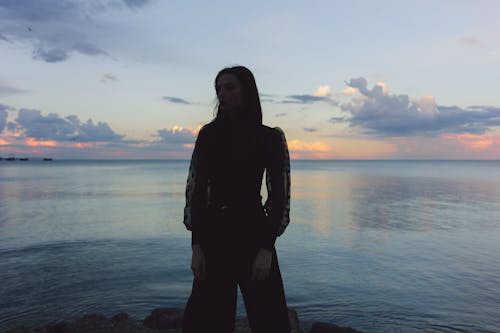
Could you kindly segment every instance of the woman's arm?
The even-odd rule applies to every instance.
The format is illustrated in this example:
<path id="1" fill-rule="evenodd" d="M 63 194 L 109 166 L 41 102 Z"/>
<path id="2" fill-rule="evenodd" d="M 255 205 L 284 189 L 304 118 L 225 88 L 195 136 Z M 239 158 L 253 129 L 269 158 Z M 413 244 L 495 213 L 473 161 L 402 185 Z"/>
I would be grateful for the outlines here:
<path id="1" fill-rule="evenodd" d="M 204 129 L 202 128 L 199 133 L 196 141 L 191 160 L 187 182 L 185 195 L 186 197 L 186 202 L 184 210 L 184 220 L 183 222 L 188 230 L 192 231 L 192 245 L 198 245 L 202 242 L 203 234 L 202 230 L 203 224 L 203 219 L 206 215 L 206 210 L 208 191 L 208 183 L 206 159 L 206 135 Z"/>
<path id="2" fill-rule="evenodd" d="M 279 127 L 273 129 L 268 155 L 268 164 L 266 167 L 266 184 L 268 196 L 264 206 L 267 215 L 268 223 L 267 225 L 268 229 L 264 237 L 262 247 L 272 250 L 277 236 L 281 235 L 284 231 L 289 223 L 290 199 L 290 161 L 287 143 L 284 133 Z"/>

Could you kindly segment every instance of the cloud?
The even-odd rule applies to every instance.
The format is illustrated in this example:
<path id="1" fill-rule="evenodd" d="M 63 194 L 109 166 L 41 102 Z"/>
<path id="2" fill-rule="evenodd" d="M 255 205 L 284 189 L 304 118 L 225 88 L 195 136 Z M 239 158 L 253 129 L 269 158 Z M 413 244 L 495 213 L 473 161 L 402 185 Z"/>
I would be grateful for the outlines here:
<path id="1" fill-rule="evenodd" d="M 46 62 L 51 63 L 61 62 L 67 60 L 69 57 L 68 51 L 64 50 L 65 49 L 56 48 L 46 49 L 42 47 L 41 47 L 33 51 L 33 58 L 35 59 L 42 60 Z"/>
<path id="2" fill-rule="evenodd" d="M 107 53 L 103 50 L 95 45 L 87 42 L 78 42 L 73 45 L 72 50 L 78 51 L 79 53 L 92 56 L 93 55 L 107 55 Z"/>
<path id="3" fill-rule="evenodd" d="M 291 158 L 296 159 L 324 159 L 331 158 L 332 149 L 327 143 L 321 142 L 307 142 L 299 140 L 290 140 L 288 143 L 288 147 L 290 152 Z"/>
<path id="4" fill-rule="evenodd" d="M 345 88 L 342 92 L 342 94 L 345 96 L 350 96 L 356 93 L 357 90 L 355 88 L 351 87 L 349 87 Z"/>
<path id="5" fill-rule="evenodd" d="M 364 78 L 350 79 L 347 84 L 351 87 L 357 89 L 362 96 L 358 98 L 352 98 L 351 102 L 341 105 L 342 110 L 349 113 L 351 117 L 347 119 L 351 126 L 362 128 L 366 133 L 381 136 L 398 136 L 439 135 L 445 133 L 464 133 L 483 134 L 495 126 L 500 126 L 500 108 L 491 106 L 472 106 L 467 108 L 443 106 L 437 105 L 432 96 L 426 96 L 418 100 L 411 100 L 408 95 L 393 95 L 389 93 L 386 85 L 380 82 L 376 83 L 372 89 L 368 89 L 367 82 Z"/>
<path id="6" fill-rule="evenodd" d="M 13 0 L 0 1 L 0 40 L 8 42 L 21 42 L 33 46 L 32 57 L 36 59 L 51 63 L 66 61 L 74 52 L 89 56 L 108 55 L 106 51 L 98 45 L 103 36 L 96 27 L 102 26 L 99 17 L 103 12 L 126 8 L 135 10 L 144 6 L 152 1 L 146 0 L 116 0 L 82 1 L 26 0 L 21 1 Z"/>
<path id="7" fill-rule="evenodd" d="M 282 102 L 287 104 L 289 103 L 306 104 L 315 103 L 313 102 L 327 101 L 328 99 L 327 97 L 323 96 L 317 96 L 304 94 L 302 95 L 290 95 L 285 97 L 288 99 Z"/>
<path id="8" fill-rule="evenodd" d="M 0 134 L 2 133 L 7 123 L 7 119 L 8 115 L 7 108 L 5 105 L 0 104 Z"/>
<path id="9" fill-rule="evenodd" d="M 303 128 L 304 131 L 309 132 L 317 132 L 317 128 Z"/>
<path id="10" fill-rule="evenodd" d="M 5 128 L 10 129 L 12 125 L 11 124 L 11 123 L 7 121 L 8 115 L 8 111 L 12 111 L 14 110 L 13 108 L 9 106 L 4 104 L 0 104 L 0 135 L 4 130 Z"/>
<path id="11" fill-rule="evenodd" d="M 90 118 L 86 123 L 81 123 L 76 116 L 72 116 L 77 120 L 73 123 L 76 125 L 78 136 L 75 140 L 82 141 L 105 141 L 109 142 L 114 141 L 118 141 L 122 140 L 123 136 L 115 133 L 107 123 L 103 122 L 98 122 L 96 125 Z"/>
<path id="12" fill-rule="evenodd" d="M 474 36 L 463 36 L 458 39 L 458 41 L 459 43 L 466 46 L 471 46 L 480 47 L 484 45 L 483 41 L 479 38 Z"/>
<path id="13" fill-rule="evenodd" d="M 15 120 L 15 130 L 22 133 L 24 137 L 39 140 L 48 141 L 52 140 L 61 141 L 94 142 L 98 141 L 105 142 L 121 141 L 123 136 L 115 133 L 106 122 L 102 122 L 94 123 L 91 118 L 85 122 L 81 122 L 77 116 L 73 115 L 64 118 L 54 113 L 50 113 L 46 116 L 42 115 L 40 111 L 27 109 L 20 109 Z"/>
<path id="14" fill-rule="evenodd" d="M 261 102 L 263 103 L 265 102 L 274 103 L 278 102 L 275 95 L 263 93 L 259 93 L 259 97 Z"/>
<path id="15" fill-rule="evenodd" d="M 3 97 L 26 92 L 26 90 L 24 90 L 10 86 L 4 83 L 0 82 L 0 97 Z"/>
<path id="16" fill-rule="evenodd" d="M 194 144 L 198 130 L 188 129 L 190 128 L 184 128 L 180 126 L 176 125 L 170 129 L 162 129 L 157 131 L 157 135 L 160 139 L 159 142 L 173 144 L 182 144 L 180 145 L 189 144 Z"/>
<path id="17" fill-rule="evenodd" d="M 118 78 L 114 75 L 110 73 L 103 73 L 101 77 L 101 82 L 118 81 Z"/>
<path id="18" fill-rule="evenodd" d="M 331 95 L 331 89 L 328 85 L 324 85 L 322 86 L 321 86 L 312 94 L 313 96 L 322 97 L 327 97 Z"/>
<path id="19" fill-rule="evenodd" d="M 172 103 L 179 104 L 190 105 L 191 103 L 181 98 L 177 97 L 167 96 L 162 97 L 162 99 Z"/>
<path id="20" fill-rule="evenodd" d="M 331 117 L 329 120 L 329 122 L 334 123 L 344 123 L 349 121 L 346 118 L 342 117 Z"/>
<path id="21" fill-rule="evenodd" d="M 461 134 L 443 134 L 441 137 L 448 140 L 452 140 L 457 141 L 468 149 L 475 151 L 479 151 L 487 149 L 494 144 L 500 144 L 500 137 L 491 135 L 481 135 L 466 133 Z"/>
<path id="22" fill-rule="evenodd" d="M 32 138 L 27 138 L 24 140 L 24 144 L 31 147 L 55 147 L 58 145 L 57 141 L 51 140 L 39 140 Z"/>
<path id="23" fill-rule="evenodd" d="M 123 135 L 116 134 L 106 122 L 95 122 L 90 119 L 84 122 L 74 115 L 62 117 L 54 113 L 44 114 L 37 110 L 24 109 L 16 110 L 0 103 L 0 125 L 4 131 L 0 135 L 0 143 L 3 152 L 21 156 L 67 158 L 90 159 L 181 159 L 188 159 L 191 155 L 195 140 L 201 125 L 196 128 L 187 128 L 176 125 L 169 129 L 161 129 L 156 132 L 154 139 L 146 140 L 134 140 L 124 139 Z M 7 114 L 13 112 L 18 114 L 16 118 L 11 121 L 7 121 Z"/>
<path id="24" fill-rule="evenodd" d="M 151 0 L 123 0 L 126 5 L 130 8 L 133 9 L 142 7 L 152 2 Z"/>
<path id="25" fill-rule="evenodd" d="M 332 97 L 331 88 L 327 85 L 322 85 L 315 90 L 312 94 L 302 94 L 290 95 L 286 96 L 286 99 L 281 103 L 290 104 L 309 104 L 319 102 L 325 102 L 329 103 L 333 105 L 338 105 L 338 103 L 334 97 Z"/>

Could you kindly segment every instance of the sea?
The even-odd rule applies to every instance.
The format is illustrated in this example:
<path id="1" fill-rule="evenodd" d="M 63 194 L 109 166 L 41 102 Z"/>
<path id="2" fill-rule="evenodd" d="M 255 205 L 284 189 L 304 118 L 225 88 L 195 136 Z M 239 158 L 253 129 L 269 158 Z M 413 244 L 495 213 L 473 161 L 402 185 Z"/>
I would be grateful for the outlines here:
<path id="1" fill-rule="evenodd" d="M 276 244 L 288 305 L 297 310 L 302 329 L 307 332 L 313 322 L 328 322 L 351 327 L 367 333 L 458 332 L 500 332 L 500 161 L 292 161 L 291 223 Z M 77 318 L 86 314 L 101 313 L 108 317 L 124 311 L 136 319 L 142 319 L 157 307 L 185 307 L 192 285 L 190 235 L 182 223 L 185 190 L 189 161 L 4 161 L 0 162 L 0 332 L 21 326 L 36 326 Z M 244 305 L 239 294 L 237 316 L 245 316 Z"/>

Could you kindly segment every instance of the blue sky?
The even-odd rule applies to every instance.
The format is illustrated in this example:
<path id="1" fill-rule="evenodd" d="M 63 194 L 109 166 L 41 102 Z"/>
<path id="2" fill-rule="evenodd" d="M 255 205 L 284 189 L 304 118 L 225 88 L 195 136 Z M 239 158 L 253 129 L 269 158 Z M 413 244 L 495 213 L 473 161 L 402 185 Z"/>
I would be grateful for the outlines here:
<path id="1" fill-rule="evenodd" d="M 50 156 L 58 158 L 189 158 L 198 128 L 212 119 L 215 99 L 212 80 L 221 68 L 237 64 L 244 65 L 253 70 L 261 95 L 265 123 L 285 130 L 293 158 L 344 159 L 500 159 L 500 95 L 496 91 L 500 85 L 500 3 L 495 1 L 222 1 L 96 0 L 86 1 L 0 0 L 0 156 Z"/>

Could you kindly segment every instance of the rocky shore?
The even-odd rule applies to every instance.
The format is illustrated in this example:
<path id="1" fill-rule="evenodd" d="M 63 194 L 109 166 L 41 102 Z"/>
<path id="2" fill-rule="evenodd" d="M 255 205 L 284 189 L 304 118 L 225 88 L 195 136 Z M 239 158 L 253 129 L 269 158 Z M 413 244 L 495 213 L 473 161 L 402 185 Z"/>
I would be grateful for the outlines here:
<path id="1" fill-rule="evenodd" d="M 132 318 L 126 313 L 121 313 L 117 314 L 111 318 L 107 318 L 100 314 L 95 314 L 87 315 L 70 322 L 62 322 L 46 325 L 39 327 L 22 327 L 7 331 L 4 333 L 181 333 L 182 331 L 180 327 L 184 310 L 179 308 L 159 308 L 152 311 L 150 315 L 143 320 L 139 320 Z M 333 324 L 316 322 L 312 326 L 309 333 L 362 333 L 349 327 L 340 327 Z M 300 327 L 298 316 L 295 310 L 289 308 L 289 317 L 292 329 L 292 333 L 306 333 Z M 251 333 L 248 322 L 246 318 L 237 319 L 235 333 Z"/>

